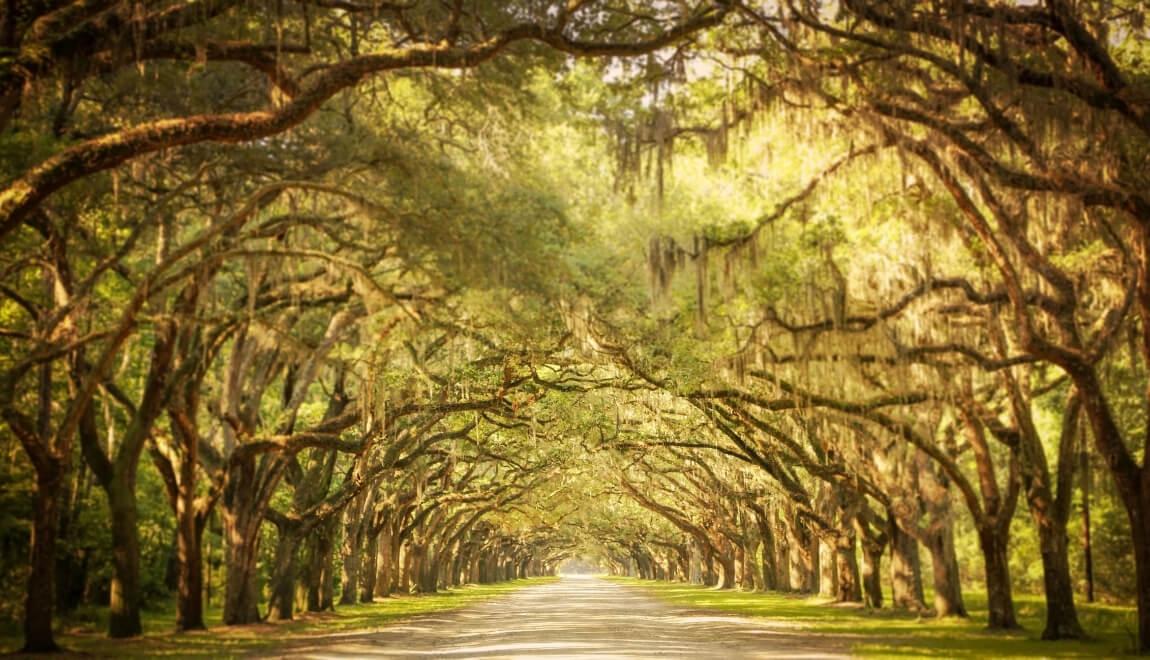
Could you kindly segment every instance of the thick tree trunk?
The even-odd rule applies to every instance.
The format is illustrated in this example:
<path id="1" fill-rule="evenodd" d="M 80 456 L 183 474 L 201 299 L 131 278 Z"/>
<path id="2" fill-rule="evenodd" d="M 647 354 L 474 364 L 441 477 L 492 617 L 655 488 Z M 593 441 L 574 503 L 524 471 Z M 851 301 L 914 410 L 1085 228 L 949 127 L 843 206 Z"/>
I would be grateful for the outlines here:
<path id="1" fill-rule="evenodd" d="M 1127 511 L 1130 522 L 1133 541 L 1136 577 L 1136 594 L 1139 642 L 1139 652 L 1143 654 L 1150 653 L 1150 516 L 1146 515 L 1150 508 L 1150 480 L 1143 480 L 1139 500 L 1136 506 L 1127 505 Z"/>
<path id="2" fill-rule="evenodd" d="M 284 621 L 293 619 L 297 576 L 297 565 L 296 556 L 300 538 L 299 534 L 289 522 L 279 526 L 279 537 L 276 546 L 271 582 L 271 596 L 267 618 L 271 621 Z"/>
<path id="3" fill-rule="evenodd" d="M 988 627 L 994 629 L 1015 629 L 1019 627 L 1014 610 L 1007 552 L 1007 536 L 985 528 L 979 530 L 979 540 L 985 563 L 985 582 L 987 591 L 988 615 Z"/>
<path id="4" fill-rule="evenodd" d="M 756 589 L 755 571 L 752 565 L 754 555 L 758 545 L 757 543 L 752 543 L 747 547 L 743 544 L 738 545 L 740 572 L 740 588 L 746 591 L 752 591 Z"/>
<path id="5" fill-rule="evenodd" d="M 918 543 L 916 539 L 904 531 L 892 515 L 889 525 L 891 556 L 890 568 L 891 572 L 892 598 L 894 607 L 922 613 L 926 608 Z"/>
<path id="6" fill-rule="evenodd" d="M 1092 476 L 1092 470 L 1088 452 L 1084 444 L 1080 456 L 1081 499 L 1082 503 L 1082 543 L 1084 568 L 1085 598 L 1088 603 L 1092 603 L 1095 599 L 1093 555 L 1091 537 L 1091 520 L 1090 507 Z"/>
<path id="7" fill-rule="evenodd" d="M 373 602 L 376 590 L 379 537 L 377 533 L 368 539 L 363 549 L 362 557 L 360 589 L 359 598 L 360 602 L 367 603 Z"/>
<path id="8" fill-rule="evenodd" d="M 400 542 L 395 568 L 396 572 L 396 584 L 395 588 L 398 593 L 406 594 L 410 593 L 410 572 L 409 568 L 410 560 L 409 544 Z"/>
<path id="9" fill-rule="evenodd" d="M 238 502 L 230 506 L 225 503 L 221 510 L 225 540 L 225 567 L 226 571 L 223 622 L 227 625 L 240 625 L 260 622 L 256 579 L 258 563 L 260 518 L 250 503 Z"/>
<path id="10" fill-rule="evenodd" d="M 476 581 L 477 584 L 487 584 L 493 581 L 493 560 L 490 556 L 490 552 L 482 551 L 477 555 L 475 560 L 477 580 Z"/>
<path id="11" fill-rule="evenodd" d="M 775 588 L 780 591 L 789 592 L 795 590 L 791 578 L 791 560 L 792 554 L 791 541 L 784 527 L 782 534 L 774 535 L 774 555 L 772 559 L 775 569 Z"/>
<path id="12" fill-rule="evenodd" d="M 361 493 L 349 507 L 343 512 L 345 518 L 341 548 L 341 592 L 339 604 L 352 604 L 356 602 L 360 579 L 361 557 L 361 541 L 363 525 L 362 512 L 366 493 Z"/>
<path id="13" fill-rule="evenodd" d="M 197 397 L 188 393 L 194 390 L 190 385 L 184 391 L 183 408 L 176 406 L 169 409 L 170 425 L 182 451 L 166 454 L 153 444 L 153 456 L 162 472 L 167 474 L 166 481 L 176 524 L 176 626 L 178 631 L 201 630 L 206 628 L 204 620 L 203 531 L 214 504 L 214 497 L 201 501 L 197 499 L 197 472 L 199 468 L 200 435 L 191 419 L 195 414 L 186 412 L 196 408 Z"/>
<path id="14" fill-rule="evenodd" d="M 764 514 L 756 516 L 760 542 L 760 554 L 759 561 L 761 580 L 761 587 L 763 591 L 775 590 L 779 588 L 777 577 L 776 552 L 774 535 Z"/>
<path id="15" fill-rule="evenodd" d="M 394 589 L 394 545 L 389 525 L 385 525 L 384 530 L 379 537 L 378 546 L 378 559 L 375 595 L 379 597 L 389 597 Z"/>
<path id="16" fill-rule="evenodd" d="M 884 547 L 870 544 L 864 544 L 861 570 L 865 604 L 869 607 L 878 609 L 883 607 L 883 597 L 881 585 L 881 574 L 880 565 Z"/>
<path id="17" fill-rule="evenodd" d="M 24 644 L 22 651 L 29 653 L 47 653 L 59 650 L 53 635 L 53 623 L 55 566 L 60 507 L 60 496 L 63 477 L 61 462 L 52 460 L 50 465 L 37 468 L 37 484 L 31 542 L 30 565 L 25 599 Z"/>
<path id="18" fill-rule="evenodd" d="M 939 617 L 969 617 L 962 597 L 961 586 L 961 577 L 953 537 L 953 529 L 948 523 L 928 531 L 926 546 L 931 555 L 935 614 Z"/>
<path id="19" fill-rule="evenodd" d="M 688 544 L 689 550 L 688 549 L 689 556 L 688 560 L 689 566 L 689 583 L 695 585 L 702 585 L 704 581 L 702 561 L 702 553 L 698 541 L 691 539 Z"/>
<path id="20" fill-rule="evenodd" d="M 439 561 L 440 568 L 439 577 L 440 586 L 444 589 L 450 589 L 456 585 L 458 572 L 458 556 L 454 554 L 451 550 L 444 550 Z"/>
<path id="21" fill-rule="evenodd" d="M 193 504 L 182 502 L 177 517 L 177 547 L 178 565 L 177 588 L 177 614 L 176 625 L 178 630 L 183 631 L 205 629 L 203 612 L 203 555 L 202 551 L 203 529 L 207 515 L 198 515 Z"/>
<path id="22" fill-rule="evenodd" d="M 836 598 L 838 591 L 835 550 L 831 542 L 819 538 L 817 542 L 817 551 L 815 555 L 817 559 L 817 577 L 818 581 L 817 588 L 819 596 L 827 598 Z"/>
<path id="23" fill-rule="evenodd" d="M 114 476 L 107 491 L 109 503 L 112 545 L 113 570 L 111 584 L 109 622 L 109 636 L 113 638 L 127 638 L 143 634 L 140 613 L 140 604 L 138 513 L 135 498 L 135 475 L 133 469 Z"/>
<path id="24" fill-rule="evenodd" d="M 57 613 L 72 612 L 81 604 L 88 579 L 89 550 L 85 547 L 71 552 L 57 554 L 55 569 L 55 609 Z M 86 464 L 82 460 L 76 467 L 72 479 L 66 480 L 71 485 L 62 488 L 57 497 L 60 504 L 60 510 L 57 537 L 57 544 L 68 539 L 70 530 L 74 527 L 82 507 L 87 478 Z"/>
<path id="25" fill-rule="evenodd" d="M 818 589 L 818 558 L 817 539 L 812 543 L 811 535 L 797 523 L 793 523 L 789 530 L 791 537 L 788 544 L 789 550 L 789 581 L 792 589 L 805 593 L 816 593 Z"/>
<path id="26" fill-rule="evenodd" d="M 334 591 L 335 581 L 334 558 L 334 535 L 335 531 L 333 521 L 320 526 L 320 532 L 318 548 L 319 552 L 320 571 L 318 583 L 319 591 L 319 611 L 331 611 L 335 609 L 335 600 Z"/>
<path id="27" fill-rule="evenodd" d="M 313 534 L 309 539 L 308 546 L 307 561 L 306 607 L 308 612 L 317 612 L 322 611 L 322 596 L 323 564 L 324 560 L 321 547 L 322 543 L 319 534 Z"/>
<path id="28" fill-rule="evenodd" d="M 1084 638 L 1085 634 L 1079 622 L 1075 605 L 1068 553 L 1068 540 L 1065 528 L 1058 530 L 1040 525 L 1040 546 L 1044 576 L 1045 598 L 1047 607 L 1046 622 L 1042 637 L 1048 640 Z"/>
<path id="29" fill-rule="evenodd" d="M 719 580 L 715 588 L 722 590 L 731 589 L 736 586 L 736 565 L 733 551 L 716 555 L 720 568 Z"/>
<path id="30" fill-rule="evenodd" d="M 860 582 L 860 574 L 856 550 L 856 540 L 854 534 L 842 534 L 835 543 L 834 563 L 836 575 L 836 583 L 835 598 L 837 602 L 848 603 L 857 603 L 863 600 Z M 879 605 L 881 607 L 881 595 Z"/>
<path id="31" fill-rule="evenodd" d="M 406 572 L 409 577 L 409 587 L 414 587 L 414 591 L 418 593 L 422 588 L 423 569 L 425 556 L 425 550 L 424 545 L 410 541 L 407 545 L 406 560 Z"/>
<path id="32" fill-rule="evenodd" d="M 437 554 L 434 547 L 426 548 L 417 576 L 419 593 L 428 594 L 436 593 L 438 590 L 438 584 L 439 566 Z"/>

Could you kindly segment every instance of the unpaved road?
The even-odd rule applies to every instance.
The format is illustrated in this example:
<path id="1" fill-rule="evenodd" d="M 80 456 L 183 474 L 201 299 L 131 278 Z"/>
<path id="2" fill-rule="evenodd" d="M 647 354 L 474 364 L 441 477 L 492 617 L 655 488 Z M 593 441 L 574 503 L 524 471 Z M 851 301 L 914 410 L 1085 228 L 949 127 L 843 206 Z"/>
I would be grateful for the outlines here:
<path id="1" fill-rule="evenodd" d="M 569 577 L 554 583 L 530 587 L 501 598 L 463 609 L 416 617 L 375 632 L 326 636 L 284 651 L 287 658 L 377 658 L 381 657 L 438 658 L 643 658 L 669 656 L 705 658 L 847 658 L 849 641 L 793 629 L 780 622 L 676 608 L 645 594 L 641 590 L 598 579 Z"/>

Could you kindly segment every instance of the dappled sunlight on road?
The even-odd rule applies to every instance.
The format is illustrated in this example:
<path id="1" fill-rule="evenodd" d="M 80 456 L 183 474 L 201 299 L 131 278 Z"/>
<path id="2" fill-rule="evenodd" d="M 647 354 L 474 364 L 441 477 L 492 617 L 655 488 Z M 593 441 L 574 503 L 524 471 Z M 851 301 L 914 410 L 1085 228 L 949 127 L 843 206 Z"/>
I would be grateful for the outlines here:
<path id="1" fill-rule="evenodd" d="M 649 597 L 636 589 L 595 578 L 573 575 L 557 582 L 531 588 L 463 610 L 418 617 L 375 632 L 328 636 L 285 652 L 285 657 L 330 658 L 362 657 L 519 658 L 637 658 L 659 656 L 768 658 L 772 657 L 805 658 L 846 657 L 849 642 L 766 621 L 679 609 Z"/>

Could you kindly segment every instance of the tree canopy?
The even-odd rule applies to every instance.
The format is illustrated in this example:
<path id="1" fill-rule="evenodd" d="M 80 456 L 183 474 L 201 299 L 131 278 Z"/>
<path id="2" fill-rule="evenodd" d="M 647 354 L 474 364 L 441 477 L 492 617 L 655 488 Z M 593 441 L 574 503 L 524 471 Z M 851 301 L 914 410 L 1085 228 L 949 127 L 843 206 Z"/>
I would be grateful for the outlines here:
<path id="1" fill-rule="evenodd" d="M 223 623 L 234 626 L 383 597 L 555 572 L 565 561 L 645 577 L 748 589 L 794 591 L 943 617 L 968 616 L 963 591 L 986 591 L 991 629 L 1018 627 L 1013 593 L 1041 593 L 1046 604 L 1045 640 L 1086 637 L 1075 603 L 1096 598 L 1136 605 L 1138 651 L 1150 650 L 1150 53 L 1144 3 L 1131 0 L 1005 2 L 986 0 L 633 2 L 628 0 L 190 1 L 11 2 L 0 9 L 0 425 L 3 583 L 0 618 L 22 622 L 26 651 L 55 650 L 54 621 L 85 602 L 109 605 L 109 636 L 139 636 L 142 609 L 174 596 L 179 630 L 205 627 L 205 599 L 222 592 Z"/>

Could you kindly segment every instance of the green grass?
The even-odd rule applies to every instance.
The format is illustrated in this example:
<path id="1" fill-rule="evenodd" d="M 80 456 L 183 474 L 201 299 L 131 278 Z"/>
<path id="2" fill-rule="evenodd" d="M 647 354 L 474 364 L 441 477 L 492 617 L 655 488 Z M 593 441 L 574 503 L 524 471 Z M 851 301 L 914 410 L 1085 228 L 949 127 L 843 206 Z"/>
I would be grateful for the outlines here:
<path id="1" fill-rule="evenodd" d="M 401 619 L 415 615 L 460 608 L 535 584 L 541 584 L 558 578 L 543 577 L 486 585 L 470 585 L 431 595 L 390 597 L 374 603 L 338 606 L 335 612 L 297 614 L 295 621 L 226 627 L 221 625 L 221 610 L 214 608 L 207 610 L 208 631 L 177 633 L 173 630 L 174 610 L 145 611 L 142 621 L 145 633 L 142 637 L 129 640 L 111 640 L 104 636 L 107 608 L 86 608 L 78 611 L 60 623 L 57 642 L 69 650 L 100 656 L 168 657 L 173 658 L 226 658 L 279 648 L 327 634 L 353 631 L 370 632 Z M 7 628 L 0 632 L 0 652 L 16 650 L 22 644 L 17 630 Z"/>
<path id="2" fill-rule="evenodd" d="M 698 586 L 624 578 L 610 578 L 622 583 L 637 586 L 664 600 L 682 607 L 721 610 L 754 617 L 764 617 L 813 632 L 857 638 L 851 651 L 858 656 L 898 658 L 918 657 L 985 658 L 1022 657 L 1111 657 L 1126 654 L 1132 649 L 1136 627 L 1133 608 L 1078 603 L 1080 619 L 1093 639 L 1086 641 L 1040 641 L 1045 607 L 1040 596 L 1015 595 L 1015 604 L 1023 630 L 1013 633 L 986 630 L 986 602 L 983 594 L 973 593 L 963 595 L 972 616 L 969 620 L 923 618 L 902 612 L 835 606 L 822 599 L 787 594 L 720 591 Z"/>

